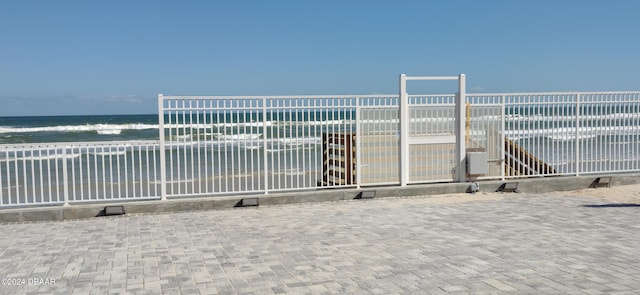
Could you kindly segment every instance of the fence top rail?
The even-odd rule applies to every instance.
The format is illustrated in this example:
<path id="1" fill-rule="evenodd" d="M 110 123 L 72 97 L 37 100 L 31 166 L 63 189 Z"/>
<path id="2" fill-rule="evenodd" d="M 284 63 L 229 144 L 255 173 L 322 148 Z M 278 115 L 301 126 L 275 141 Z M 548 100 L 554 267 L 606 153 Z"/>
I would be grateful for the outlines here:
<path id="1" fill-rule="evenodd" d="M 140 146 L 159 145 L 159 140 L 134 140 L 132 141 L 101 141 L 79 142 L 59 142 L 37 143 L 22 143 L 4 144 L 0 144 L 0 149 L 33 148 L 63 148 L 86 147 L 92 147 L 115 146 Z"/>
<path id="2" fill-rule="evenodd" d="M 172 96 L 168 96 L 162 95 L 163 100 L 182 99 L 199 100 L 222 99 L 315 99 L 338 98 L 348 98 L 352 99 L 357 98 L 383 98 L 398 97 L 398 94 L 380 94 L 360 95 L 356 95 L 351 94 L 347 95 L 284 95 L 280 96 L 276 95 L 263 96 L 265 95 L 247 96 L 196 96 L 186 95 Z"/>
<path id="3" fill-rule="evenodd" d="M 359 95 L 354 95 L 348 94 L 350 95 L 287 95 L 279 96 L 275 95 L 265 96 L 191 96 L 187 95 L 181 96 L 163 96 L 164 100 L 180 99 L 199 100 L 222 99 L 329 99 L 336 98 L 345 99 L 368 98 L 398 98 L 400 94 L 381 94 Z M 409 97 L 446 97 L 455 96 L 455 94 L 410 94 Z"/>
<path id="4" fill-rule="evenodd" d="M 449 80 L 458 80 L 460 76 L 404 76 L 404 77 L 407 81 L 411 80 L 420 81 L 430 81 Z"/>
<path id="5" fill-rule="evenodd" d="M 199 100 L 222 99 L 325 99 L 340 98 L 344 99 L 365 98 L 398 98 L 399 94 L 369 94 L 357 95 L 349 94 L 347 95 L 284 95 L 280 96 L 276 95 L 270 95 L 266 96 L 262 95 L 250 96 L 235 96 L 231 95 L 227 96 L 209 96 L 205 95 L 201 96 L 195 95 L 183 95 L 161 96 L 165 100 L 180 99 Z M 640 91 L 604 91 L 600 92 L 596 91 L 589 91 L 587 92 L 529 92 L 479 93 L 466 93 L 467 97 L 509 96 L 542 96 L 565 95 L 640 95 Z M 408 96 L 413 97 L 452 96 L 455 94 L 411 94 Z"/>
<path id="6" fill-rule="evenodd" d="M 541 96 L 564 95 L 640 95 L 640 91 L 607 91 L 599 92 L 596 91 L 592 92 L 525 92 L 503 93 L 467 93 L 466 96 L 469 97 L 476 97 L 499 96 Z"/>

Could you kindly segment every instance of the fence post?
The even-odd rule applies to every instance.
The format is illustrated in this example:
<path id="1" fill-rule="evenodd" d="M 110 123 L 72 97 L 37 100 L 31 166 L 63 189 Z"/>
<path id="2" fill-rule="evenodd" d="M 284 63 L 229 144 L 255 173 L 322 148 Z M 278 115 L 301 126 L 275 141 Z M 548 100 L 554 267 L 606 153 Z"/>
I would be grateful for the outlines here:
<path id="1" fill-rule="evenodd" d="M 267 149 L 268 145 L 267 137 L 268 133 L 267 124 L 267 98 L 263 96 L 262 100 L 263 132 L 263 157 L 264 173 L 263 177 L 264 185 L 264 195 L 268 194 L 269 185 L 268 178 L 268 153 Z"/>
<path id="2" fill-rule="evenodd" d="M 465 158 L 466 148 L 465 135 L 466 131 L 465 124 L 467 115 L 466 112 L 466 79 L 464 74 L 460 74 L 458 78 L 458 92 L 456 104 L 456 133 L 457 167 L 456 169 L 458 182 L 466 182 L 466 165 Z"/>
<path id="3" fill-rule="evenodd" d="M 355 109 L 356 135 L 355 133 L 356 141 L 356 188 L 360 189 L 361 179 L 361 132 L 360 119 L 361 121 L 360 114 L 360 101 L 359 103 L 360 98 L 356 96 L 355 101 Z"/>
<path id="4" fill-rule="evenodd" d="M 501 180 L 504 181 L 506 177 L 505 178 L 506 172 L 506 155 L 505 144 L 506 138 L 505 134 L 506 130 L 506 96 L 502 94 L 501 99 L 501 126 L 500 141 L 499 145 L 501 150 L 501 163 L 500 167 L 501 171 Z"/>
<path id="5" fill-rule="evenodd" d="M 576 134 L 575 145 L 575 172 L 576 176 L 580 176 L 580 136 L 579 138 L 580 132 L 579 130 L 580 126 L 580 93 L 576 93 L 576 131 L 575 136 Z"/>
<path id="6" fill-rule="evenodd" d="M 400 108 L 399 113 L 400 124 L 399 128 L 400 134 L 400 160 L 399 164 L 400 182 L 400 186 L 407 186 L 409 175 L 409 146 L 408 142 L 409 130 L 409 123 L 410 119 L 409 114 L 409 106 L 408 95 L 406 91 L 406 74 L 400 74 L 400 92 L 399 97 L 400 101 L 399 104 Z"/>
<path id="7" fill-rule="evenodd" d="M 159 141 L 160 149 L 159 153 L 160 157 L 160 178 L 161 187 L 160 191 L 161 195 L 161 200 L 166 200 L 166 174 L 165 145 L 164 122 L 164 99 L 162 94 L 158 94 L 158 111 L 159 133 Z"/>
<path id="8" fill-rule="evenodd" d="M 69 206 L 68 195 L 69 195 L 68 186 L 68 180 L 67 157 L 66 146 L 62 146 L 62 166 L 63 172 L 62 170 L 63 178 L 63 190 L 64 202 L 64 206 Z"/>

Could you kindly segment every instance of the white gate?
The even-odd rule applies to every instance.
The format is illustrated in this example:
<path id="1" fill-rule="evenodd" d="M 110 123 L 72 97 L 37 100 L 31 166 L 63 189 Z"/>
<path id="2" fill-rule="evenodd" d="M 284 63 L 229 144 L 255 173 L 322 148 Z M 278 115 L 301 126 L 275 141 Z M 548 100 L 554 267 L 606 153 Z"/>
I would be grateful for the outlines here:
<path id="1" fill-rule="evenodd" d="M 413 183 L 455 181 L 462 182 L 466 181 L 465 154 L 465 130 L 466 114 L 465 103 L 466 99 L 465 88 L 465 75 L 432 77 L 409 77 L 403 74 L 400 77 L 400 181 L 402 186 Z M 435 81 L 440 80 L 458 80 L 458 91 L 455 96 L 443 95 L 409 96 L 406 90 L 406 83 L 409 80 Z"/>

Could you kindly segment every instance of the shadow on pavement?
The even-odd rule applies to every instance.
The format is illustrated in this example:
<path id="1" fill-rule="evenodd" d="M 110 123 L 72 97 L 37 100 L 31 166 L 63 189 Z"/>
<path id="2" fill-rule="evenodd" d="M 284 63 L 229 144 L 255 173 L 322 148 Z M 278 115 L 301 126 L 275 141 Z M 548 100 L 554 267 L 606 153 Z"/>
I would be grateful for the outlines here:
<path id="1" fill-rule="evenodd" d="M 583 207 L 592 208 L 606 208 L 625 207 L 640 207 L 640 204 L 626 203 L 611 203 L 609 204 L 602 204 L 594 205 L 596 204 L 590 205 L 583 205 Z"/>

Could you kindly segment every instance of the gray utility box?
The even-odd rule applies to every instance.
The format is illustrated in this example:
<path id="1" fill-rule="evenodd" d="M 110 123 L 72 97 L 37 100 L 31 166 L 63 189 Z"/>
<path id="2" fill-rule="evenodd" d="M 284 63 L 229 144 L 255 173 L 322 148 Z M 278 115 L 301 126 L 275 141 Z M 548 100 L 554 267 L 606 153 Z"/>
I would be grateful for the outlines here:
<path id="1" fill-rule="evenodd" d="M 467 173 L 470 175 L 485 175 L 489 173 L 488 158 L 488 154 L 485 152 L 468 152 L 467 155 Z"/>

